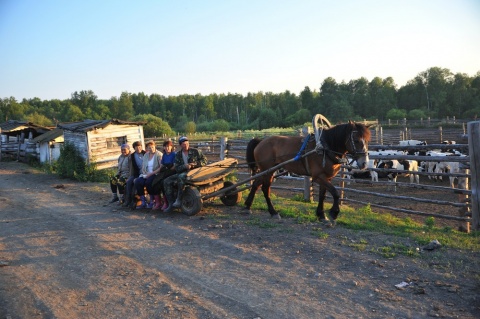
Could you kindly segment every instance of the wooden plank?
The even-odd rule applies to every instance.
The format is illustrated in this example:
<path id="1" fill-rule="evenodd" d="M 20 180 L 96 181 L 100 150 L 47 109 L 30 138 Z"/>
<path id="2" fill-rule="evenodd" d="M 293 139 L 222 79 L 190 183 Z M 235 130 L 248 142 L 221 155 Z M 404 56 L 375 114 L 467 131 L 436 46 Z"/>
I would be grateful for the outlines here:
<path id="1" fill-rule="evenodd" d="M 224 160 L 212 163 L 205 166 L 194 169 L 189 171 L 187 175 L 187 181 L 192 182 L 190 183 L 195 183 L 211 179 L 223 175 L 228 174 L 234 166 L 236 166 L 238 162 L 235 158 L 229 158 Z"/>
<path id="2" fill-rule="evenodd" d="M 468 134 L 470 162 L 471 178 L 472 204 L 472 227 L 475 231 L 480 229 L 480 176 L 479 178 L 480 171 L 480 121 L 468 122 Z"/>

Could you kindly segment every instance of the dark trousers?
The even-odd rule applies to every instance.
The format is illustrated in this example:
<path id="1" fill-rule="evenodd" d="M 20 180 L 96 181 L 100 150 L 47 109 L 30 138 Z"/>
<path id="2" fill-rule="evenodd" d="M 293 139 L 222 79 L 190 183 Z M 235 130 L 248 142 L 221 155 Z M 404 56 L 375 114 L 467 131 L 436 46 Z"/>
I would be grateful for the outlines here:
<path id="1" fill-rule="evenodd" d="M 144 187 L 146 187 L 147 191 L 150 195 L 154 195 L 154 192 L 152 186 L 152 182 L 155 177 L 155 175 L 152 175 L 146 179 L 142 177 L 137 177 L 139 178 L 135 179 L 134 186 L 136 190 L 138 195 L 144 195 Z"/>

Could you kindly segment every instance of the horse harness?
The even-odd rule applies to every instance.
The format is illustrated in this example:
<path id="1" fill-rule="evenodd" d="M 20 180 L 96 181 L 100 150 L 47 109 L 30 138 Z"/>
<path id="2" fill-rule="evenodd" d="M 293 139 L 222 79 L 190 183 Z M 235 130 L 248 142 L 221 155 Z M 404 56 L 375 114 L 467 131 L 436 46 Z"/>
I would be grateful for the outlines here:
<path id="1" fill-rule="evenodd" d="M 321 133 L 316 137 L 313 133 L 308 135 L 303 139 L 303 143 L 301 148 L 294 159 L 299 161 L 302 157 L 304 159 L 302 163 L 307 173 L 311 174 L 308 163 L 307 156 L 311 154 L 306 152 L 307 145 L 315 141 L 315 145 L 314 149 L 317 154 L 322 155 L 323 160 L 322 164 L 324 168 L 326 164 L 326 157 L 328 157 L 333 163 L 338 164 L 348 164 L 348 160 L 346 159 L 345 154 L 341 153 L 331 150 Z M 353 134 L 358 131 L 352 131 L 346 143 L 350 142 L 354 153 L 352 155 L 364 153 L 365 152 L 357 152 L 353 140 Z M 319 139 L 316 141 L 317 137 Z"/>

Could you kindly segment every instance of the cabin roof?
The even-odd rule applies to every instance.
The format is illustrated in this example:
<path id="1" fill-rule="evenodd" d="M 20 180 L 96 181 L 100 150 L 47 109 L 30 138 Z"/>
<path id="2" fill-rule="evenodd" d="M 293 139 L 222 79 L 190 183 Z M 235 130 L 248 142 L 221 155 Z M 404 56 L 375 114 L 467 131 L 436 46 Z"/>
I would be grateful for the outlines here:
<path id="1" fill-rule="evenodd" d="M 2 134 L 11 135 L 15 134 L 15 132 L 24 131 L 33 131 L 38 134 L 41 134 L 47 132 L 51 130 L 51 128 L 38 125 L 31 122 L 12 120 L 10 120 L 1 124 L 0 123 L 1 132 Z"/>
<path id="2" fill-rule="evenodd" d="M 77 132 L 86 132 L 100 128 L 103 128 L 109 125 L 135 125 L 137 126 L 145 124 L 145 122 L 124 121 L 116 119 L 109 120 L 85 120 L 81 122 L 63 123 L 58 124 L 58 128 L 65 130 Z"/>
<path id="3" fill-rule="evenodd" d="M 38 136 L 32 140 L 32 142 L 37 143 L 52 141 L 56 140 L 58 138 L 63 136 L 63 130 L 58 128 L 52 130 Z M 61 141 L 56 141 L 59 142 L 63 142 L 63 138 Z"/>

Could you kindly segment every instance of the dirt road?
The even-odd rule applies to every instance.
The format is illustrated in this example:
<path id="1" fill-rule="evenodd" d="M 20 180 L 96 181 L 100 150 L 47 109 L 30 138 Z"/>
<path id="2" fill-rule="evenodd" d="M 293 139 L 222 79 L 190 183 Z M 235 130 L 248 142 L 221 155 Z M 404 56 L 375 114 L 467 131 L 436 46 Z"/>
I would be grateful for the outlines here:
<path id="1" fill-rule="evenodd" d="M 416 246 L 409 238 L 397 238 L 375 233 L 356 232 L 339 227 L 321 230 L 329 237 L 318 238 L 319 224 L 297 224 L 292 220 L 271 221 L 267 212 L 255 212 L 252 216 L 244 215 L 241 207 L 226 207 L 217 202 L 206 205 L 200 214 L 189 218 L 177 212 L 169 214 L 125 210 L 116 205 L 106 205 L 110 197 L 106 184 L 78 183 L 43 174 L 21 163 L 3 161 L 0 165 L 0 318 L 260 318 L 265 319 L 300 318 L 480 318 L 479 254 L 442 249 L 423 253 L 420 258 L 398 257 L 387 259 L 372 251 L 374 247 L 398 244 Z M 366 239 L 370 249 L 358 251 L 353 244 Z M 404 281 L 412 284 L 400 290 L 394 286 Z"/>

